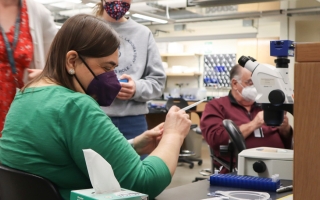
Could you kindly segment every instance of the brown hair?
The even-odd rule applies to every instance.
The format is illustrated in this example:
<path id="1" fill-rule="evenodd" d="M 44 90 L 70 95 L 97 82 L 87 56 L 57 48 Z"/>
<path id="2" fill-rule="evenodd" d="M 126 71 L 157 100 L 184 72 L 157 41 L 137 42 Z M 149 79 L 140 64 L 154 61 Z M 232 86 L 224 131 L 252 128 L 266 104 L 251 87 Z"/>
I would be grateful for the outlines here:
<path id="1" fill-rule="evenodd" d="M 103 15 L 104 9 L 103 5 L 103 1 L 101 0 L 101 2 L 97 3 L 95 7 L 94 8 L 93 13 L 94 13 L 96 17 L 101 17 Z"/>
<path id="2" fill-rule="evenodd" d="M 47 78 L 54 82 L 71 90 L 75 90 L 72 77 L 68 73 L 66 67 L 66 55 L 69 51 L 73 50 L 83 57 L 91 57 L 98 58 L 108 56 L 114 53 L 120 45 L 120 41 L 116 32 L 103 20 L 90 15 L 83 14 L 79 14 L 68 19 L 63 25 L 56 35 L 51 45 L 44 69 L 40 75 L 25 85 L 22 89 L 22 91 L 32 83 L 37 82 L 43 78 Z"/>

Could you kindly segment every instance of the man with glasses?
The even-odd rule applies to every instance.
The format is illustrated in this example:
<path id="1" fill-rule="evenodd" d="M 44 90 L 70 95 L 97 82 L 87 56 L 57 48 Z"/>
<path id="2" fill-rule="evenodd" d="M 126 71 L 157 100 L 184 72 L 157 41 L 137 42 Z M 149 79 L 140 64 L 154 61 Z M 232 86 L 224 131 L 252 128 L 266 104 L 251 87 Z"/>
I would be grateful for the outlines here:
<path id="1" fill-rule="evenodd" d="M 257 92 L 251 79 L 252 72 L 236 64 L 230 72 L 230 82 L 231 90 L 227 96 L 212 100 L 208 102 L 202 115 L 201 122 L 200 124 L 202 133 L 207 142 L 214 151 L 215 156 L 229 163 L 230 158 L 220 155 L 219 149 L 220 145 L 228 145 L 229 141 L 229 136 L 222 123 L 223 119 L 230 119 L 238 126 L 245 140 L 247 148 L 262 147 L 262 146 L 266 147 L 285 148 L 290 149 L 291 147 L 293 130 L 288 122 L 288 118 L 285 114 L 283 124 L 278 127 L 270 127 L 265 125 L 263 117 L 263 112 L 259 104 L 255 102 Z M 227 173 L 228 169 L 222 168 L 220 173 Z M 215 162 L 215 166 L 220 165 Z"/>

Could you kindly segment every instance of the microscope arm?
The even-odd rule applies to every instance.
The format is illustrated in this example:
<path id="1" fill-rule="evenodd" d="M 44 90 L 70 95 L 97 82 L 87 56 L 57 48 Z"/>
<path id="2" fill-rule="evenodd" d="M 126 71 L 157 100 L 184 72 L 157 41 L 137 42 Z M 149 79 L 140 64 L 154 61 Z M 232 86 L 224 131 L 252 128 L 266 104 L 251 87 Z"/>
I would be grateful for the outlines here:
<path id="1" fill-rule="evenodd" d="M 283 104 L 279 106 L 277 106 L 270 104 L 262 104 L 262 108 L 265 112 L 265 110 L 280 111 L 284 111 L 283 110 L 288 112 L 292 114 L 293 115 L 294 115 L 293 108 L 293 104 Z"/>

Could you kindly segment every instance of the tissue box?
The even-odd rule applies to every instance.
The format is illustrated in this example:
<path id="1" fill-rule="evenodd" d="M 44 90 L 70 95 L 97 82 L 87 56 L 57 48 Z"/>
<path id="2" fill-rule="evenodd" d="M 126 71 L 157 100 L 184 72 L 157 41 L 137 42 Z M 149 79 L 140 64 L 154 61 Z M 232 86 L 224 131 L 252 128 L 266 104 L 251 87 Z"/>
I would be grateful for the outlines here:
<path id="1" fill-rule="evenodd" d="M 83 190 L 75 190 L 71 191 L 71 196 L 70 200 L 120 200 L 118 199 L 127 200 L 148 200 L 148 195 L 132 191 L 124 189 L 120 189 L 122 190 L 119 192 L 112 193 L 106 194 L 95 194 L 94 189 L 85 189 Z"/>

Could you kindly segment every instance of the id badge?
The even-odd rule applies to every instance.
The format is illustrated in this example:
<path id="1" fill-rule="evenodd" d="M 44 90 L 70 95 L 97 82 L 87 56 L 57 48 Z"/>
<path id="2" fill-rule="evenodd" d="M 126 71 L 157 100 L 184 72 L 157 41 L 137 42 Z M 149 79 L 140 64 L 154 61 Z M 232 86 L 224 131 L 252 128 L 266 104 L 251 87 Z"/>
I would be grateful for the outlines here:
<path id="1" fill-rule="evenodd" d="M 263 138 L 264 137 L 262 128 L 261 127 L 255 130 L 254 131 L 254 136 L 258 138 Z"/>

